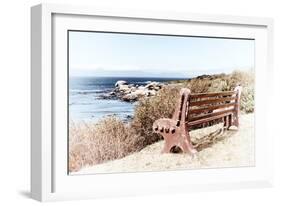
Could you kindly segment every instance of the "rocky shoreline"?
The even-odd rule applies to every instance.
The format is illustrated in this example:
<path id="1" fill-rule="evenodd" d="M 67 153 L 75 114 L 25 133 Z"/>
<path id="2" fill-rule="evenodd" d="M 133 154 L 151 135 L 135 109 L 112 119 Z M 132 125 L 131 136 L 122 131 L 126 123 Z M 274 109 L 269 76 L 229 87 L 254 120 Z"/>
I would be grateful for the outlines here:
<path id="1" fill-rule="evenodd" d="M 101 95 L 100 98 L 103 99 L 119 99 L 123 101 L 129 102 L 133 102 L 137 101 L 141 98 L 146 97 L 155 96 L 160 89 L 166 84 L 154 81 L 150 81 L 148 82 L 144 85 L 140 85 L 130 84 L 126 81 L 122 80 L 118 80 L 115 84 L 115 88 L 110 92 L 106 94 Z"/>
<path id="2" fill-rule="evenodd" d="M 100 99 L 116 99 L 128 102 L 134 102 L 139 100 L 140 98 L 147 97 L 155 96 L 159 90 L 163 88 L 165 85 L 169 84 L 178 85 L 182 83 L 175 82 L 173 83 L 169 82 L 165 82 L 149 81 L 145 84 L 144 85 L 130 84 L 127 81 L 123 80 L 118 80 L 115 84 L 115 88 L 99 96 Z M 193 78 L 194 79 L 200 79 L 198 80 L 207 79 L 212 79 L 217 75 L 208 75 L 204 74 Z"/>

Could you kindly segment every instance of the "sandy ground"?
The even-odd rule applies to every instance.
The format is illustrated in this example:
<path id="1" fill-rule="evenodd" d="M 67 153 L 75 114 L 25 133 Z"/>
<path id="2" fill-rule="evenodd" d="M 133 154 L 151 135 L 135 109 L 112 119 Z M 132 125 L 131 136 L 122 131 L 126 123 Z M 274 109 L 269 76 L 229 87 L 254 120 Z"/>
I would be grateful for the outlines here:
<path id="1" fill-rule="evenodd" d="M 169 170 L 186 169 L 211 168 L 226 167 L 233 167 L 254 166 L 254 114 L 249 114 L 240 116 L 240 129 L 232 128 L 229 130 L 222 130 L 222 124 L 220 124 L 202 129 L 196 130 L 191 132 L 191 140 L 196 143 L 196 146 L 199 152 L 193 158 L 188 154 L 178 153 L 160 154 L 163 147 L 164 141 L 160 141 L 145 148 L 139 152 L 127 156 L 121 159 L 116 160 L 93 166 L 83 168 L 79 171 L 71 174 L 85 174 L 102 173 L 125 172 L 157 171 Z"/>

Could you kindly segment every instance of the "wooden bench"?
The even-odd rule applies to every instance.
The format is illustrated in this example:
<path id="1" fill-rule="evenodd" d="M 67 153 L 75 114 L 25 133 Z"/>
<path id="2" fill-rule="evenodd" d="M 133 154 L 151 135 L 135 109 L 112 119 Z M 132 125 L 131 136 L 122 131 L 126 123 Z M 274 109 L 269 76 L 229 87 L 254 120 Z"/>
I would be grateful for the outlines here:
<path id="1" fill-rule="evenodd" d="M 181 89 L 178 103 L 176 106 L 175 111 L 171 119 L 167 118 L 163 118 L 156 120 L 153 124 L 153 131 L 162 135 L 165 141 L 165 144 L 162 152 L 166 153 L 170 152 L 173 147 L 178 147 L 185 153 L 195 154 L 197 151 L 193 147 L 190 138 L 189 131 L 194 128 L 204 127 L 215 121 L 222 121 L 224 124 L 224 128 L 229 129 L 232 125 L 239 127 L 240 99 L 242 88 L 241 86 L 237 86 L 233 91 L 210 93 L 191 93 L 189 89 L 185 88 Z"/>

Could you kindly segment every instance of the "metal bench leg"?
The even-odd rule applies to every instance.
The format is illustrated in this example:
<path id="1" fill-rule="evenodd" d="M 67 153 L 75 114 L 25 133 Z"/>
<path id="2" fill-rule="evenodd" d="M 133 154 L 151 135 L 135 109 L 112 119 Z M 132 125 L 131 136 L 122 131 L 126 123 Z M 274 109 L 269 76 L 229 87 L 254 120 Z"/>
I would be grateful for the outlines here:
<path id="1" fill-rule="evenodd" d="M 229 115 L 228 118 L 228 128 L 226 129 L 229 129 L 232 125 L 232 115 Z"/>
<path id="2" fill-rule="evenodd" d="M 192 155 L 196 154 L 197 152 L 197 151 L 193 146 L 190 140 L 190 137 L 188 131 L 184 136 L 186 137 L 182 138 L 182 142 L 180 143 L 181 149 L 182 147 L 183 152 L 188 153 Z"/>
<path id="3" fill-rule="evenodd" d="M 197 151 L 196 148 L 195 150 L 190 140 L 190 138 L 189 133 L 182 132 L 179 130 L 175 132 L 177 133 L 171 134 L 162 134 L 164 138 L 165 141 L 163 151 L 162 149 L 162 153 L 170 153 L 172 148 L 175 146 L 179 147 L 182 151 L 184 153 L 188 153 L 192 155 L 198 152 Z"/>
<path id="4" fill-rule="evenodd" d="M 237 86 L 234 90 L 237 92 L 236 96 L 237 98 L 235 104 L 236 102 L 236 105 L 234 109 L 234 116 L 233 125 L 236 125 L 234 126 L 239 127 L 239 123 L 240 109 L 240 100 L 241 96 L 242 88 L 241 86 Z"/>
<path id="5" fill-rule="evenodd" d="M 229 115 L 225 117 L 225 122 L 226 120 L 225 124 L 227 131 L 229 128 Z"/>
<path id="6" fill-rule="evenodd" d="M 164 141 L 164 148 L 163 148 L 161 153 L 170 153 L 171 149 L 173 146 L 174 145 L 171 145 L 168 141 Z"/>

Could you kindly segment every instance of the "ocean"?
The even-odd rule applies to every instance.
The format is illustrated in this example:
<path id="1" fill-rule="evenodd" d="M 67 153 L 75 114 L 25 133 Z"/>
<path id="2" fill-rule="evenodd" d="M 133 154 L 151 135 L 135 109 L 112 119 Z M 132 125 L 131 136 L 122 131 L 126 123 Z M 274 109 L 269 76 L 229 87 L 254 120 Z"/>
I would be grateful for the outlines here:
<path id="1" fill-rule="evenodd" d="M 146 78 L 140 77 L 102 77 L 69 77 L 69 120 L 75 122 L 80 121 L 89 122 L 96 122 L 104 117 L 113 115 L 122 120 L 125 121 L 133 117 L 134 108 L 137 102 L 125 102 L 120 100 L 116 98 L 108 99 L 104 99 L 100 96 L 107 94 L 112 91 L 115 87 L 115 83 L 119 80 L 126 80 L 129 84 L 140 85 L 146 85 L 148 81 L 165 82 L 173 80 L 179 80 L 179 78 L 154 78 L 150 77 Z"/>

